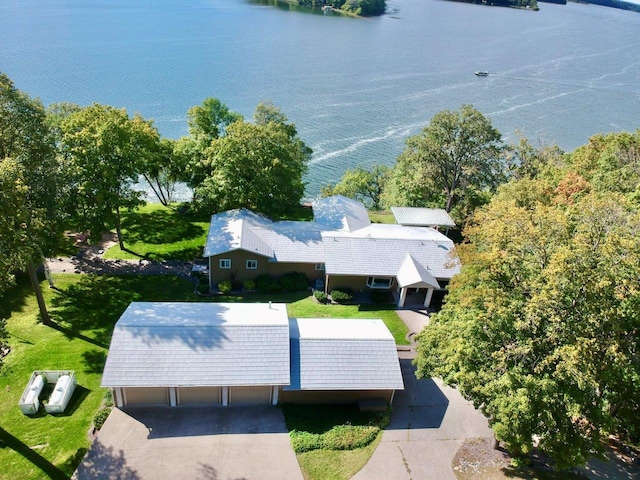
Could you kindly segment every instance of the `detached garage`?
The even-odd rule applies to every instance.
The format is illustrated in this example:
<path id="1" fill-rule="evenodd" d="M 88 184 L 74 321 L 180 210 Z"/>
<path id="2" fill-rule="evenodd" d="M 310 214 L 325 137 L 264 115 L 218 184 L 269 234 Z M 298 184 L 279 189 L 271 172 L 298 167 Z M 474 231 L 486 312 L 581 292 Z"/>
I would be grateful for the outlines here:
<path id="1" fill-rule="evenodd" d="M 391 402 L 395 390 L 404 388 L 394 338 L 381 320 L 327 319 L 288 319 L 285 304 L 195 303 L 155 303 L 135 302 L 128 307 L 115 326 L 101 384 L 112 389 L 116 406 L 145 405 L 207 405 L 301 403 L 349 403 L 365 400 L 373 400 L 384 405 Z"/>
<path id="2" fill-rule="evenodd" d="M 101 385 L 113 389 L 115 404 L 120 407 L 128 405 L 181 405 L 277 404 L 281 386 L 290 384 L 289 325 L 285 304 L 260 304 L 133 302 L 115 325 Z"/>

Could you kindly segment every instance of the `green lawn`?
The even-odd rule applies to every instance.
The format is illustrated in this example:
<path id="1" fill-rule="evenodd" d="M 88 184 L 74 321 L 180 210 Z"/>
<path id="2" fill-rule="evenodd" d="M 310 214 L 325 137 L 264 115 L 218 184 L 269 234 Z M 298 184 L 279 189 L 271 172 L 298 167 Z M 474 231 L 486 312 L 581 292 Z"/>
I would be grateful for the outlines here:
<path id="1" fill-rule="evenodd" d="M 191 260 L 201 256 L 209 226 L 209 218 L 195 218 L 191 215 L 181 214 L 176 210 L 165 207 L 160 204 L 148 203 L 138 209 L 130 212 L 124 212 L 122 221 L 123 235 L 126 251 L 121 250 L 117 245 L 108 249 L 103 256 L 108 259 L 137 259 L 144 258 L 154 260 Z"/>
<path id="2" fill-rule="evenodd" d="M 348 480 L 366 464 L 380 441 L 383 429 L 389 424 L 389 412 L 362 412 L 354 405 L 298 405 L 284 404 L 282 408 L 287 426 L 290 432 L 291 442 L 306 480 Z"/>
<path id="3" fill-rule="evenodd" d="M 395 224 L 396 222 L 394 215 L 389 211 L 369 211 L 369 217 L 372 223 Z"/>

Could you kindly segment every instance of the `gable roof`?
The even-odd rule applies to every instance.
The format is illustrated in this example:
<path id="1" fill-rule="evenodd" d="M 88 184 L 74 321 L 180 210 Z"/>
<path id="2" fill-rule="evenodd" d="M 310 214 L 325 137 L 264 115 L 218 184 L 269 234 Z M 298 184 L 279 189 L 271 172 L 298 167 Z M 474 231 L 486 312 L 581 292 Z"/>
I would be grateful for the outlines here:
<path id="1" fill-rule="evenodd" d="M 391 207 L 392 212 L 398 224 L 402 225 L 417 226 L 438 226 L 455 227 L 455 223 L 448 213 L 443 209 L 428 208 L 408 207 Z"/>
<path id="2" fill-rule="evenodd" d="M 265 385 L 286 385 L 290 383 L 289 326 L 285 304 L 183 303 L 178 302 L 132 302 L 116 323 L 102 379 L 102 387 Z"/>
<path id="3" fill-rule="evenodd" d="M 431 273 L 422 265 L 418 262 L 409 254 L 407 254 L 397 274 L 397 280 L 400 287 L 425 288 L 440 288 L 438 283 Z"/>
<path id="4" fill-rule="evenodd" d="M 291 318 L 290 323 L 291 349 L 291 384 L 283 390 L 352 390 L 403 389 L 404 387 L 394 339 L 381 319 L 365 319 Z"/>
<path id="5" fill-rule="evenodd" d="M 313 204 L 313 210 L 315 222 L 327 226 L 334 230 L 342 230 L 350 232 L 358 230 L 371 224 L 367 211 L 363 204 L 355 200 L 347 198 L 341 195 L 336 195 L 315 200 Z"/>
<path id="6" fill-rule="evenodd" d="M 424 227 L 408 227 L 397 225 L 373 224 L 354 233 L 348 234 L 344 232 L 322 232 L 325 250 L 325 271 L 331 275 L 351 275 L 396 277 L 400 273 L 406 258 L 410 256 L 416 268 L 421 272 L 427 272 L 434 278 L 449 279 L 459 271 L 459 265 L 450 258 L 450 252 L 454 246 L 453 241 L 435 229 Z M 423 273 L 423 277 L 432 282 Z M 406 266 L 405 275 L 409 274 Z"/>
<path id="7" fill-rule="evenodd" d="M 310 222 L 300 221 L 284 221 L 274 222 L 268 218 L 245 209 L 239 209 L 220 213 L 212 216 L 208 236 L 203 255 L 205 258 L 226 253 L 237 250 L 242 250 L 258 254 L 268 258 L 272 261 L 318 263 L 324 262 L 324 250 L 322 244 L 321 232 L 329 227 Z"/>
<path id="8" fill-rule="evenodd" d="M 264 227 L 273 223 L 270 219 L 246 209 L 236 209 L 212 215 L 207 238 L 204 250 L 203 257 L 208 257 L 236 250 L 247 250 L 268 257 L 273 256 L 273 249 L 254 233 L 253 229 L 260 226 Z"/>

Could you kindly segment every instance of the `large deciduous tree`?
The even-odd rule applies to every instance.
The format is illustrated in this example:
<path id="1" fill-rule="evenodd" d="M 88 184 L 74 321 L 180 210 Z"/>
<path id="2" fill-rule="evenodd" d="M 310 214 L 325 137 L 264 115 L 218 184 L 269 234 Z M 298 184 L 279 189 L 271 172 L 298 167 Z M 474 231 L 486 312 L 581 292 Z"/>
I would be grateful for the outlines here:
<path id="1" fill-rule="evenodd" d="M 140 193 L 131 188 L 153 156 L 159 154 L 159 135 L 152 123 L 137 115 L 130 117 L 125 110 L 93 103 L 89 107 L 67 109 L 58 122 L 61 159 L 66 180 L 65 187 L 66 210 L 71 224 L 82 230 L 89 228 L 99 232 L 115 226 L 120 247 L 124 249 L 120 216 L 122 208 L 132 208 L 141 204 Z"/>
<path id="2" fill-rule="evenodd" d="M 480 209 L 465 232 L 470 242 L 457 248 L 463 266 L 461 273 L 452 280 L 446 304 L 418 337 L 418 376 L 441 376 L 447 384 L 454 385 L 488 417 L 497 437 L 516 453 L 529 453 L 536 444 L 553 458 L 561 468 L 584 464 L 593 453 L 601 452 L 608 434 L 625 432 L 636 437 L 640 434 L 640 317 L 640 218 L 636 207 L 620 194 L 597 191 L 577 172 L 565 171 L 564 177 L 552 184 L 548 179 L 527 178 L 504 186 L 490 204 Z"/>
<path id="3" fill-rule="evenodd" d="M 470 105 L 463 105 L 460 110 L 454 111 L 445 110 L 436 114 L 420 134 L 407 139 L 405 149 L 398 158 L 385 196 L 387 207 L 391 204 L 413 206 L 441 206 L 449 213 L 459 204 L 478 196 L 481 191 L 493 189 L 504 180 L 506 169 L 503 152 L 503 146 L 500 133 L 492 126 L 490 121 Z"/>
<path id="4" fill-rule="evenodd" d="M 48 323 L 49 319 L 36 275 L 35 264 L 54 248 L 57 240 L 58 228 L 56 207 L 58 170 L 54 152 L 53 140 L 45 121 L 45 113 L 42 104 L 17 89 L 6 75 L 0 73 L 0 295 L 14 282 L 14 272 L 28 270 L 37 296 L 43 322 Z"/>
<path id="5" fill-rule="evenodd" d="M 295 126 L 287 122 L 287 118 L 277 108 L 270 104 L 261 104 L 256 108 L 255 123 L 250 123 L 240 120 L 226 126 L 224 135 L 212 140 L 204 159 L 194 168 L 203 179 L 194 190 L 194 197 L 197 208 L 202 211 L 214 212 L 243 207 L 269 214 L 277 214 L 286 213 L 299 204 L 304 192 L 303 176 L 312 151 L 298 138 Z"/>
<path id="6" fill-rule="evenodd" d="M 345 172 L 340 180 L 336 185 L 330 184 L 322 187 L 322 196 L 340 195 L 357 200 L 361 202 L 373 210 L 381 210 L 381 195 L 389 173 L 389 168 L 383 165 L 374 165 L 369 169 L 359 167 Z"/>
<path id="7" fill-rule="evenodd" d="M 171 172 L 172 176 L 181 180 L 194 189 L 203 182 L 206 176 L 206 169 L 202 169 L 201 165 L 206 159 L 206 150 L 210 147 L 213 140 L 225 135 L 227 127 L 234 122 L 244 120 L 241 114 L 232 111 L 224 104 L 215 98 L 207 98 L 199 105 L 190 108 L 187 114 L 188 135 L 178 140 L 174 146 L 173 166 Z"/>

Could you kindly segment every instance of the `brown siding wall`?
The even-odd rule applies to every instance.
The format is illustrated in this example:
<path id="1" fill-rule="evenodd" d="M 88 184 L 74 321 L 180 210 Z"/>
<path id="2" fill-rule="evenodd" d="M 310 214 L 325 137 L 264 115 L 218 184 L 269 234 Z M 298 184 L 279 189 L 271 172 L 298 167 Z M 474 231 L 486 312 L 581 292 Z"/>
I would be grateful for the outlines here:
<path id="1" fill-rule="evenodd" d="M 318 404 L 344 404 L 353 403 L 363 399 L 383 399 L 389 404 L 393 394 L 393 390 L 364 390 L 360 391 L 352 390 L 347 391 L 280 391 L 280 403 Z"/>
<path id="2" fill-rule="evenodd" d="M 295 271 L 303 273 L 312 281 L 318 278 L 324 278 L 324 270 L 315 270 L 315 264 L 301 263 L 285 263 L 269 262 L 266 257 L 261 256 L 244 251 L 235 251 L 210 257 L 209 261 L 210 279 L 210 285 L 215 286 L 222 281 L 229 279 L 232 274 L 237 281 L 254 280 L 258 275 L 267 274 L 276 277 Z M 218 262 L 222 259 L 231 259 L 231 269 L 221 269 Z M 246 260 L 256 260 L 258 264 L 258 269 L 246 269 Z"/>
<path id="3" fill-rule="evenodd" d="M 326 292 L 329 293 L 334 289 L 347 288 L 351 288 L 355 292 L 368 288 L 366 285 L 367 277 L 357 276 L 335 275 L 330 275 L 326 287 Z"/>
<path id="4" fill-rule="evenodd" d="M 355 292 L 366 290 L 374 290 L 368 287 L 367 284 L 368 276 L 359 276 L 337 275 L 332 275 L 328 278 L 326 291 L 328 294 L 332 290 L 337 288 L 338 289 L 346 287 L 350 288 Z M 386 289 L 375 289 L 375 290 L 386 291 L 395 291 L 397 288 L 397 283 L 394 277 L 390 288 Z"/>

